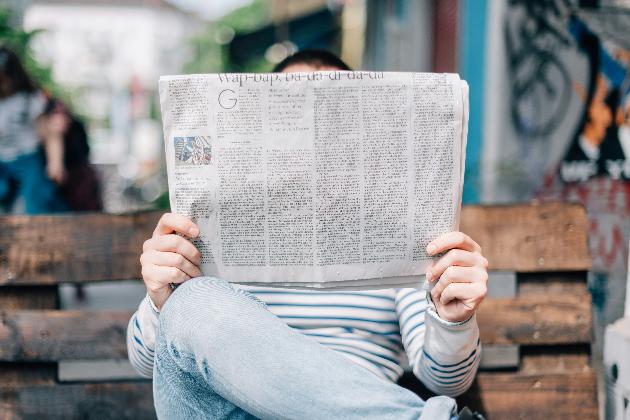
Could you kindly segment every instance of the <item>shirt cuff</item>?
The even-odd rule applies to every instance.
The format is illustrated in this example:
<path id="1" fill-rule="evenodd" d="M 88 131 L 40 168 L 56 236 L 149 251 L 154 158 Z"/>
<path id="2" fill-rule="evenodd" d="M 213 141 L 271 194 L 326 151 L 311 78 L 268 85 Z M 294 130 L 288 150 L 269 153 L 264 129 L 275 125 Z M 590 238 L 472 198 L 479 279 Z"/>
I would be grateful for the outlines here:
<path id="1" fill-rule="evenodd" d="M 160 314 L 160 311 L 152 300 L 148 293 L 147 293 L 145 298 L 147 301 L 149 305 L 155 314 L 158 315 Z"/>
<path id="2" fill-rule="evenodd" d="M 148 295 L 140 302 L 135 315 L 136 317 L 137 325 L 133 327 L 137 329 L 137 333 L 146 347 L 152 350 L 155 348 L 155 342 L 159 319 L 159 312 L 156 312 L 151 306 L 151 300 Z"/>
<path id="3" fill-rule="evenodd" d="M 463 321 L 457 322 L 452 322 L 441 318 L 437 312 L 434 307 L 429 307 L 426 312 L 441 326 L 454 331 L 458 331 L 469 327 L 473 324 L 473 320 L 475 317 L 474 313 L 467 319 Z"/>
<path id="4" fill-rule="evenodd" d="M 474 314 L 467 319 L 463 321 L 454 322 L 446 320 L 440 317 L 437 311 L 431 295 L 430 291 L 426 291 L 428 304 L 427 312 L 440 324 L 446 327 L 452 327 L 465 326 L 468 322 L 469 324 L 474 317 Z"/>
<path id="5" fill-rule="evenodd" d="M 465 321 L 459 322 L 451 322 L 440 318 L 429 295 L 427 295 L 428 305 L 425 318 L 426 328 L 424 347 L 425 352 L 439 362 L 449 364 L 458 363 L 467 358 L 479 344 L 479 331 L 475 314 Z"/>

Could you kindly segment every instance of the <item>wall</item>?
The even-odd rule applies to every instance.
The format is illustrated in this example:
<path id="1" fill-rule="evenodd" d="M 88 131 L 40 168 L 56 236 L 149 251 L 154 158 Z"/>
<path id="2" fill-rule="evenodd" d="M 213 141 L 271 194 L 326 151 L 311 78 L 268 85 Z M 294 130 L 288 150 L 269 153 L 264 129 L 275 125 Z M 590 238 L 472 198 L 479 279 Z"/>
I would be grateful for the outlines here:
<path id="1" fill-rule="evenodd" d="M 623 316 L 630 231 L 630 76 L 630 49 L 626 40 L 630 25 L 630 14 L 616 13 L 610 9 L 580 7 L 578 3 L 565 0 L 538 2 L 515 0 L 510 2 L 492 1 L 488 13 L 488 56 L 486 68 L 482 201 L 495 203 L 533 200 L 565 200 L 582 202 L 587 209 L 591 223 L 590 244 L 593 260 L 593 272 L 589 278 L 595 307 L 597 345 L 601 346 L 603 326 Z M 621 21 L 614 16 L 626 16 Z"/>
<path id="2" fill-rule="evenodd" d="M 368 0 L 366 5 L 367 11 L 363 68 L 367 70 L 392 71 L 430 71 L 433 39 L 433 27 L 432 23 L 433 9 L 433 2 L 429 1 L 397 0 Z"/>

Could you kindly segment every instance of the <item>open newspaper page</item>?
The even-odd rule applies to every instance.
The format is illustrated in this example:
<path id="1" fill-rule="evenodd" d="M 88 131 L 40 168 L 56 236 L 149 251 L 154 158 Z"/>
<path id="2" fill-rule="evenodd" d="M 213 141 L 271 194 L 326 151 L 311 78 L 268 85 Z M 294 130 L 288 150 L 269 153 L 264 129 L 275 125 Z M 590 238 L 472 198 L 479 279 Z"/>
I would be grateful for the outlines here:
<path id="1" fill-rule="evenodd" d="M 203 254 L 202 273 L 237 283 L 296 288 L 325 288 L 370 289 L 421 285 L 430 259 L 424 247 L 438 235 L 458 228 L 463 180 L 468 114 L 468 85 L 453 74 L 333 71 L 329 72 L 257 74 L 215 74 L 161 77 L 159 86 L 164 129 L 171 209 L 177 213 L 191 217 L 200 226 L 201 234 L 195 244 Z"/>

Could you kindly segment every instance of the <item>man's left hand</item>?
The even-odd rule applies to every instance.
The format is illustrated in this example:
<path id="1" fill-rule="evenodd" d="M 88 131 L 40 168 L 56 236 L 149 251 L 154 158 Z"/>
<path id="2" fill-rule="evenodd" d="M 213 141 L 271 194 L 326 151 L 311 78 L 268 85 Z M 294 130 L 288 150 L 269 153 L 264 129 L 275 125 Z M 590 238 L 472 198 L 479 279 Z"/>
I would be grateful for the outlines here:
<path id="1" fill-rule="evenodd" d="M 452 322 L 461 322 L 470 318 L 475 312 L 487 294 L 487 273 L 488 261 L 482 254 L 481 247 L 467 235 L 461 232 L 450 232 L 438 237 L 428 244 L 427 253 L 432 256 L 443 253 L 442 257 L 427 268 L 427 281 L 436 282 L 430 293 L 438 314 L 442 319 Z"/>

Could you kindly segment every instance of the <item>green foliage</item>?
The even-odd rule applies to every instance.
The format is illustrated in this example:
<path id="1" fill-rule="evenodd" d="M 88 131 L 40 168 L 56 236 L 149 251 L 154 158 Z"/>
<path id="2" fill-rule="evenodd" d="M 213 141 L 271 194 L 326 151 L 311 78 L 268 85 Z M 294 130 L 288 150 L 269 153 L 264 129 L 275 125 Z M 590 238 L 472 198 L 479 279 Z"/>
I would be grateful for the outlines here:
<path id="1" fill-rule="evenodd" d="M 220 72 L 224 70 L 225 53 L 222 46 L 216 42 L 216 34 L 219 29 L 215 23 L 209 23 L 202 33 L 192 38 L 190 42 L 193 58 L 187 63 L 186 63 L 183 70 L 187 73 L 199 73 Z"/>
<path id="2" fill-rule="evenodd" d="M 227 52 L 227 45 L 223 45 L 219 42 L 222 32 L 231 31 L 235 34 L 246 33 L 256 30 L 270 22 L 270 5 L 269 0 L 254 0 L 249 4 L 231 12 L 216 22 L 208 22 L 202 33 L 190 40 L 193 57 L 184 67 L 185 73 L 203 73 L 229 71 L 250 72 L 267 72 L 271 70 L 272 66 L 264 57 L 254 60 L 237 69 L 229 60 L 229 56 Z"/>
<path id="3" fill-rule="evenodd" d="M 165 191 L 156 199 L 152 202 L 153 208 L 156 210 L 162 210 L 168 212 L 170 211 L 170 209 L 169 192 Z"/>
<path id="4" fill-rule="evenodd" d="M 13 25 L 11 12 L 5 8 L 0 8 L 0 44 L 11 48 L 20 58 L 26 70 L 36 84 L 56 97 L 63 97 L 64 95 L 60 86 L 53 81 L 51 68 L 41 63 L 34 57 L 31 46 L 34 38 L 41 32 L 40 30 L 26 31 Z"/>
<path id="5" fill-rule="evenodd" d="M 270 8 L 268 0 L 253 0 L 250 4 L 235 10 L 223 17 L 220 21 L 221 24 L 231 27 L 237 34 L 251 32 L 270 22 Z"/>

